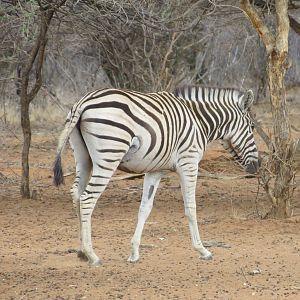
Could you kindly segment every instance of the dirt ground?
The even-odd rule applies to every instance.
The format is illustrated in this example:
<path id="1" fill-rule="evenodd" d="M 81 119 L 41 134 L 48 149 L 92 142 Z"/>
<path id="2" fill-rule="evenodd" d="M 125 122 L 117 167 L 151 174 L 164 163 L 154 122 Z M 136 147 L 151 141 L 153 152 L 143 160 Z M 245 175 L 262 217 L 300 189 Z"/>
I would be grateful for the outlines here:
<path id="1" fill-rule="evenodd" d="M 21 199 L 19 195 L 20 175 L 20 155 L 22 143 L 21 135 L 2 126 L 0 133 L 0 299 L 193 299 L 300 299 L 300 197 L 299 188 L 295 191 L 294 216 L 288 220 L 265 220 L 261 218 L 268 210 L 270 205 L 262 188 L 258 189 L 257 178 L 246 178 L 244 173 L 230 160 L 218 144 L 213 144 L 208 151 L 200 167 L 219 178 L 212 178 L 207 175 L 199 178 L 197 190 L 198 219 L 203 240 L 211 244 L 210 250 L 214 256 L 212 261 L 202 261 L 192 248 L 177 177 L 173 173 L 163 179 L 157 194 L 154 208 L 145 228 L 142 240 L 140 261 L 134 265 L 127 262 L 130 251 L 130 240 L 134 231 L 142 188 L 142 179 L 118 179 L 126 174 L 118 172 L 98 202 L 93 215 L 93 241 L 95 250 L 102 260 L 102 264 L 99 268 L 91 267 L 77 258 L 76 251 L 78 244 L 78 224 L 69 193 L 74 175 L 74 166 L 71 150 L 66 151 L 63 162 L 66 176 L 66 185 L 59 189 L 53 188 L 51 172 L 59 129 L 34 131 L 30 157 L 31 167 L 31 185 L 35 199 Z M 294 126 L 300 127 L 296 114 Z"/>

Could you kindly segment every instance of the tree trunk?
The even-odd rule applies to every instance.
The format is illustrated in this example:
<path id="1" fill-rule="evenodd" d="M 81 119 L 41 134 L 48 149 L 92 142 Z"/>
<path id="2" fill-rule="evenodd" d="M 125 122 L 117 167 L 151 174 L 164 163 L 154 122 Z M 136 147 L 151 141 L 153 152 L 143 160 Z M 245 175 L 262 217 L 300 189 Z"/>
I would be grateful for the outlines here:
<path id="1" fill-rule="evenodd" d="M 291 133 L 286 102 L 285 87 L 285 73 L 287 68 L 289 21 L 287 12 L 288 4 L 288 0 L 275 0 L 275 12 L 277 23 L 274 33 L 267 27 L 254 7 L 249 0 L 240 0 L 241 6 L 245 13 L 248 17 L 265 45 L 267 54 L 267 67 L 269 88 L 273 123 L 273 134 L 269 148 L 270 151 L 268 165 L 262 167 L 261 178 L 264 187 L 272 203 L 272 208 L 266 217 L 285 218 L 291 216 L 292 211 L 290 202 L 293 194 L 295 169 L 294 162 L 295 144 L 291 138 Z"/>
<path id="2" fill-rule="evenodd" d="M 274 150 L 272 154 L 272 158 L 275 177 L 273 192 L 272 208 L 268 215 L 268 216 L 278 218 L 285 218 L 291 216 L 291 208 L 290 201 L 292 194 L 293 186 L 291 186 L 294 177 L 293 158 L 293 153 L 288 113 L 286 103 L 285 86 L 285 82 L 284 78 L 286 69 L 286 65 L 287 53 L 274 50 L 268 58 L 268 70 L 269 86 L 272 109 L 273 122 L 273 134 Z"/>
<path id="3" fill-rule="evenodd" d="M 22 197 L 26 198 L 30 198 L 29 177 L 29 151 L 31 143 L 31 131 L 29 113 L 29 104 L 26 95 L 22 96 L 24 97 L 21 96 L 21 124 L 23 133 L 23 137 L 22 160 L 22 168 L 21 189 L 21 193 Z"/>
<path id="4" fill-rule="evenodd" d="M 55 10 L 55 5 L 51 7 L 45 8 L 40 5 L 40 16 L 39 33 L 35 38 L 35 42 L 27 57 L 22 59 L 18 71 L 18 76 L 21 80 L 20 103 L 21 101 L 21 123 L 23 134 L 23 145 L 21 161 L 22 159 L 22 168 L 21 189 L 20 187 L 21 196 L 25 198 L 30 198 L 29 175 L 29 151 L 31 143 L 31 130 L 29 112 L 29 107 L 32 100 L 34 99 L 42 85 L 42 68 L 44 60 L 44 57 L 47 40 L 46 38 L 48 29 Z M 29 88 L 30 74 L 34 68 L 35 66 L 35 82 L 32 84 L 30 90 Z M 62 0 L 58 5 L 63 5 L 66 0 Z"/>

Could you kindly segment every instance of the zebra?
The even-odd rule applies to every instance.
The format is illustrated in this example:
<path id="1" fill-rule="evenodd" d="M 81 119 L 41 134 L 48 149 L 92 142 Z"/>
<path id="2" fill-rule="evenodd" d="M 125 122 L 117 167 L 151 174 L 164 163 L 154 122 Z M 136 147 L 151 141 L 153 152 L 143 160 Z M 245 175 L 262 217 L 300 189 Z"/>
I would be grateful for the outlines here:
<path id="1" fill-rule="evenodd" d="M 136 173 L 145 173 L 142 196 L 135 231 L 131 241 L 131 253 L 127 261 L 136 263 L 139 259 L 139 249 L 144 225 L 151 211 L 155 194 L 161 178 L 170 171 L 174 171 L 179 175 L 184 203 L 185 213 L 187 217 L 193 246 L 204 260 L 212 259 L 212 254 L 203 246 L 198 229 L 196 210 L 195 191 L 198 172 L 198 165 L 209 142 L 222 139 L 224 146 L 245 169 L 249 173 L 255 174 L 259 167 L 258 151 L 253 136 L 253 125 L 249 112 L 254 98 L 252 91 L 243 92 L 233 89 L 201 87 L 188 87 L 179 90 L 175 93 L 165 92 L 146 93 L 110 88 L 96 90 L 88 93 L 73 106 L 67 117 L 65 126 L 60 136 L 53 168 L 54 174 L 54 183 L 57 187 L 64 182 L 61 160 L 63 149 L 69 139 L 73 151 L 76 164 L 76 178 L 70 191 L 80 224 L 80 248 L 77 256 L 95 266 L 102 264 L 93 249 L 91 234 L 91 216 L 96 203 L 116 169 Z"/>

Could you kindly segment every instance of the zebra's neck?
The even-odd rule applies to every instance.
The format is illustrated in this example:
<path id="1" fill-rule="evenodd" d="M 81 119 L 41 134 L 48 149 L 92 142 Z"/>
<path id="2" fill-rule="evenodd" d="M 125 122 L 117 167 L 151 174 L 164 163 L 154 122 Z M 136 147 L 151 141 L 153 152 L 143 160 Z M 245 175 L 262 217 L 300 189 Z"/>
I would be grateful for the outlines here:
<path id="1" fill-rule="evenodd" d="M 187 87 L 176 90 L 175 94 L 183 99 L 187 105 L 195 115 L 199 129 L 205 134 L 208 142 L 223 138 L 229 126 L 228 122 L 230 118 L 230 111 L 238 101 L 240 93 L 240 91 L 232 89 L 203 87 Z"/>

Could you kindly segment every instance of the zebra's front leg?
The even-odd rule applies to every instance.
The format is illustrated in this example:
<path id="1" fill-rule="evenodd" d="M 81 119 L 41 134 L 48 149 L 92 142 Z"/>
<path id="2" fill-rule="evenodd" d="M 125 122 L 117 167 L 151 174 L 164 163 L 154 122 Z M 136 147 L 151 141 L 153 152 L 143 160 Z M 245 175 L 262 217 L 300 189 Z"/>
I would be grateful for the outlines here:
<path id="1" fill-rule="evenodd" d="M 151 212 L 156 191 L 158 187 L 161 178 L 163 174 L 162 172 L 155 172 L 151 173 L 146 173 L 144 178 L 143 193 L 141 202 L 138 215 L 138 220 L 134 235 L 133 236 L 131 242 L 131 254 L 128 259 L 129 262 L 137 262 L 139 259 L 139 248 L 144 225 L 147 219 Z"/>
<path id="2" fill-rule="evenodd" d="M 203 245 L 200 236 L 198 228 L 196 210 L 196 206 L 195 195 L 197 179 L 198 169 L 198 165 L 196 161 L 195 163 L 186 165 L 185 163 L 184 168 L 179 168 L 178 171 L 181 181 L 181 187 L 184 200 L 185 211 L 185 215 L 187 216 L 189 223 L 189 228 L 193 246 L 200 254 L 200 259 L 208 260 L 212 259 L 212 255 Z"/>

